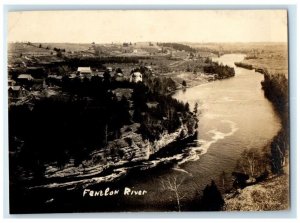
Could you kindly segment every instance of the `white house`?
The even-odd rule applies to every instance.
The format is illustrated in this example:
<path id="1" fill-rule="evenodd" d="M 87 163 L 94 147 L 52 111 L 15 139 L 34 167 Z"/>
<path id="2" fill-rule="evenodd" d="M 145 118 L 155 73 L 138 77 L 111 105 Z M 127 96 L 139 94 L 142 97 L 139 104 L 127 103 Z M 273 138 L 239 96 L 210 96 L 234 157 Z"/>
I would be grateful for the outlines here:
<path id="1" fill-rule="evenodd" d="M 131 82 L 135 82 L 133 83 L 142 82 L 142 74 L 139 72 L 134 72 L 131 74 L 130 81 Z"/>
<path id="2" fill-rule="evenodd" d="M 92 72 L 90 67 L 78 67 L 77 72 L 78 72 L 80 77 L 83 78 L 87 77 L 91 77 Z"/>

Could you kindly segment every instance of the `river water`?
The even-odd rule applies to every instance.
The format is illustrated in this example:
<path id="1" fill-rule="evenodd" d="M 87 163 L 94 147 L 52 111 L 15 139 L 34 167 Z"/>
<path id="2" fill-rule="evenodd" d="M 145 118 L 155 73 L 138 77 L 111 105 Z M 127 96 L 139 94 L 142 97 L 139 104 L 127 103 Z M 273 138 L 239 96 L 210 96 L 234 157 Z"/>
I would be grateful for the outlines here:
<path id="1" fill-rule="evenodd" d="M 212 179 L 217 180 L 222 171 L 229 173 L 233 171 L 237 160 L 243 150 L 253 148 L 260 150 L 276 135 L 280 128 L 280 121 L 273 108 L 271 103 L 264 97 L 264 93 L 260 86 L 263 79 L 263 75 L 254 71 L 236 67 L 233 62 L 243 61 L 244 55 L 238 54 L 228 54 L 212 60 L 235 68 L 235 77 L 223 80 L 214 81 L 209 83 L 178 91 L 173 97 L 181 101 L 189 103 L 192 111 L 195 103 L 198 103 L 198 116 L 199 122 L 197 142 L 198 146 L 188 147 L 189 157 L 182 161 L 175 167 L 142 176 L 136 176 L 136 180 L 133 179 L 129 184 L 135 188 L 141 188 L 147 190 L 148 194 L 143 199 L 143 206 L 148 204 L 149 210 L 156 210 L 157 205 L 165 200 L 172 199 L 170 194 L 162 193 L 161 182 L 169 177 L 176 177 L 185 181 L 179 190 L 188 197 L 193 197 L 196 191 L 201 191 Z"/>

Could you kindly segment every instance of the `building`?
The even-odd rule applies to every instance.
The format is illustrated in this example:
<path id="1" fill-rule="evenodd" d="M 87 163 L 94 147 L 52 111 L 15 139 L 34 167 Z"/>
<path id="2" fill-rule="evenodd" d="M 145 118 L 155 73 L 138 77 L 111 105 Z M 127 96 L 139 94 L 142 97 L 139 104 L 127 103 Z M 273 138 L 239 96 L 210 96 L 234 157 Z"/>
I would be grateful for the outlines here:
<path id="1" fill-rule="evenodd" d="M 110 72 L 114 71 L 113 70 L 113 68 L 111 67 L 107 67 L 106 70 Z"/>
<path id="2" fill-rule="evenodd" d="M 9 97 L 18 98 L 26 96 L 26 91 L 23 87 L 19 86 L 10 86 L 8 89 L 8 95 Z"/>
<path id="3" fill-rule="evenodd" d="M 77 72 L 81 78 L 90 78 L 92 74 L 92 71 L 90 67 L 78 67 Z"/>
<path id="4" fill-rule="evenodd" d="M 18 76 L 18 80 L 24 80 L 29 81 L 33 80 L 33 77 L 29 74 L 21 74 Z"/>
<path id="5" fill-rule="evenodd" d="M 123 74 L 119 72 L 120 73 L 116 73 L 114 77 L 115 81 L 123 81 L 124 79 L 124 75 Z"/>
<path id="6" fill-rule="evenodd" d="M 139 72 L 134 72 L 131 74 L 130 81 L 130 82 L 137 83 L 138 82 L 142 82 L 142 74 Z"/>
<path id="7" fill-rule="evenodd" d="M 16 83 L 16 81 L 9 79 L 8 82 L 8 86 L 14 86 Z"/>
<path id="8" fill-rule="evenodd" d="M 17 79 L 18 84 L 29 86 L 31 85 L 34 78 L 30 75 L 32 74 L 20 74 L 17 78 Z"/>

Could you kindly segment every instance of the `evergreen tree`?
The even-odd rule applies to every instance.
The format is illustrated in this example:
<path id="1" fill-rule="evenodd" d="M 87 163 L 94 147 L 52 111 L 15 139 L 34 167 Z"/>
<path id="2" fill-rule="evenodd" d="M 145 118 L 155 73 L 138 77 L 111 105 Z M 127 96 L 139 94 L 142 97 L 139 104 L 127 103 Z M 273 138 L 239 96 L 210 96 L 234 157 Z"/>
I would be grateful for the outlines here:
<path id="1" fill-rule="evenodd" d="M 220 211 L 222 208 L 224 204 L 224 200 L 214 181 L 212 180 L 210 185 L 207 185 L 203 191 L 203 195 L 201 199 L 201 210 L 206 211 Z"/>

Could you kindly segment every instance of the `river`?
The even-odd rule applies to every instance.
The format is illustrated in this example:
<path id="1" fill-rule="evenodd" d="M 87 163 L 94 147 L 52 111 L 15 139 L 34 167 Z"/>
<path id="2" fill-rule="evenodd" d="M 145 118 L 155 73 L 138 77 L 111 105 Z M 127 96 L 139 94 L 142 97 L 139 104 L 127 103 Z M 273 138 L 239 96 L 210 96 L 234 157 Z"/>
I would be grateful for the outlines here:
<path id="1" fill-rule="evenodd" d="M 243 61 L 244 55 L 238 54 L 228 54 L 212 60 L 235 68 L 235 77 L 223 80 L 218 80 L 176 92 L 173 97 L 181 101 L 190 103 L 191 111 L 198 102 L 198 116 L 199 122 L 197 139 L 182 148 L 182 153 L 175 156 L 181 157 L 177 164 L 144 171 L 135 171 L 118 182 L 106 185 L 100 184 L 89 187 L 94 190 L 101 190 L 107 187 L 119 189 L 126 187 L 136 190 L 144 190 L 148 192 L 142 196 L 122 196 L 106 198 L 92 197 L 82 197 L 83 191 L 82 189 L 72 191 L 58 190 L 52 203 L 43 207 L 43 211 L 79 211 L 153 211 L 176 210 L 176 202 L 172 192 L 163 189 L 162 182 L 168 179 L 177 179 L 181 184 L 179 191 L 186 201 L 193 199 L 197 192 L 201 192 L 212 179 L 217 180 L 223 170 L 229 175 L 234 169 L 237 160 L 243 150 L 253 148 L 260 150 L 276 135 L 280 128 L 280 120 L 269 101 L 264 97 L 264 93 L 261 87 L 262 75 L 251 70 L 235 67 L 234 62 Z M 52 199 L 52 193 L 40 199 Z"/>

